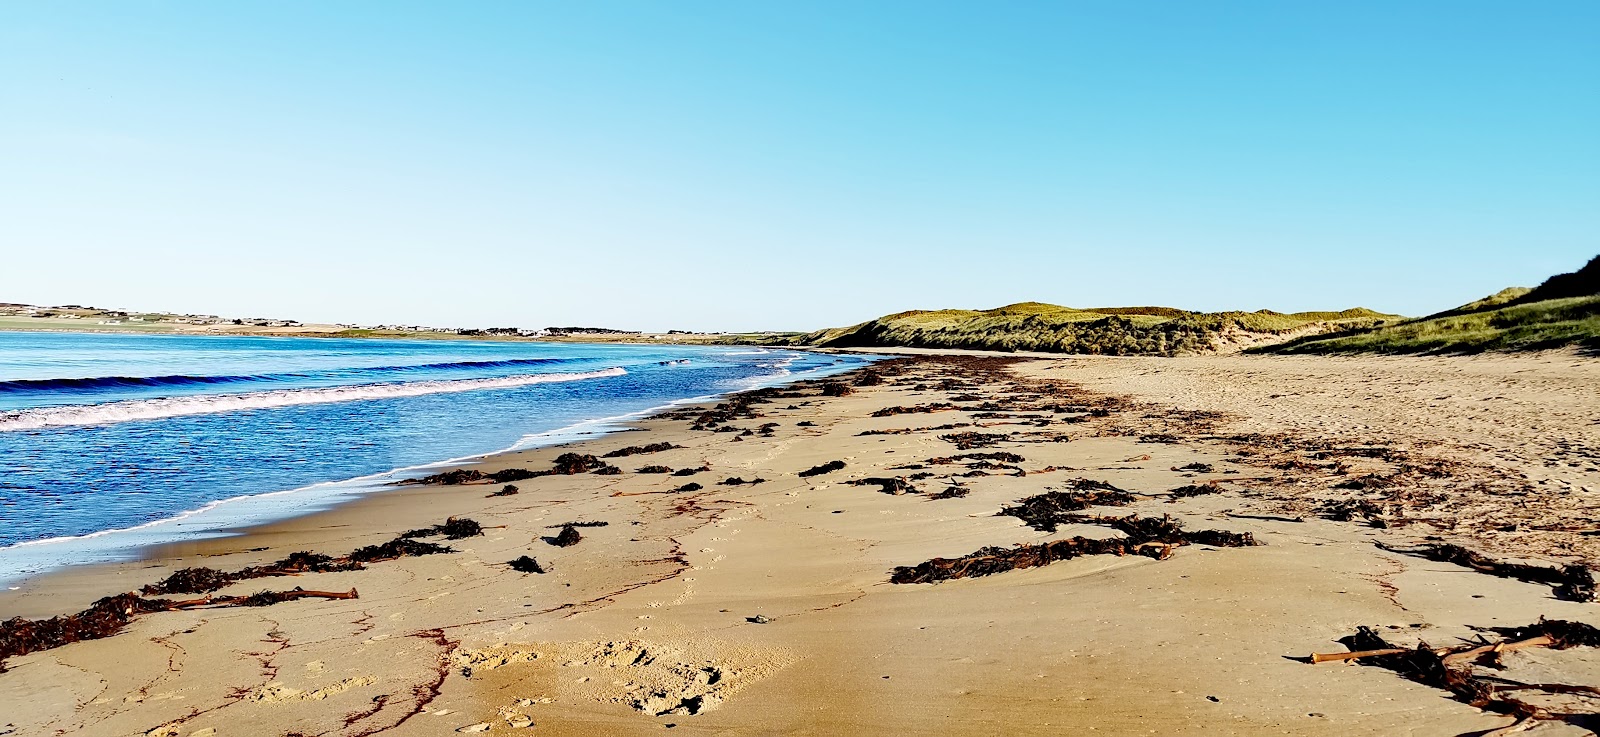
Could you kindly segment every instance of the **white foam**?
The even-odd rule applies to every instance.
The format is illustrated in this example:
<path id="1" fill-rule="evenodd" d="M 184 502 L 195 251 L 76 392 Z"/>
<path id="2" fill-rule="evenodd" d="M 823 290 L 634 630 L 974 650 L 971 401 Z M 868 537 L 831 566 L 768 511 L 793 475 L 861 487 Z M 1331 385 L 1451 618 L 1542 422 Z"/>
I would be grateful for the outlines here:
<path id="1" fill-rule="evenodd" d="M 121 401 L 95 405 L 74 405 L 29 409 L 0 413 L 0 432 L 39 429 L 50 427 L 94 425 L 182 416 L 268 408 L 516 387 L 543 383 L 566 382 L 625 375 L 626 371 L 619 366 L 590 372 L 534 374 L 478 379 L 444 380 L 266 391 L 235 394 L 187 396 Z"/>
<path id="2" fill-rule="evenodd" d="M 241 528 L 327 509 L 359 496 L 391 489 L 388 483 L 423 472 L 440 470 L 504 452 L 550 446 L 606 435 L 626 428 L 629 422 L 650 416 L 670 408 L 716 400 L 725 395 L 719 392 L 674 400 L 664 404 L 625 414 L 580 421 L 557 429 L 529 434 L 505 449 L 402 467 L 339 481 L 322 482 L 288 490 L 245 495 L 209 502 L 195 509 L 130 527 L 99 531 L 82 535 L 48 538 L 0 546 L 0 585 L 13 585 L 35 575 L 74 564 L 113 562 L 135 558 L 140 550 L 158 544 L 238 535 Z M 793 373 L 785 370 L 740 381 L 743 391 L 846 370 L 852 367 L 838 362 Z M 625 374 L 621 368 L 586 374 L 551 374 L 543 375 L 585 378 Z M 781 363 L 787 366 L 802 355 L 797 353 Z"/>

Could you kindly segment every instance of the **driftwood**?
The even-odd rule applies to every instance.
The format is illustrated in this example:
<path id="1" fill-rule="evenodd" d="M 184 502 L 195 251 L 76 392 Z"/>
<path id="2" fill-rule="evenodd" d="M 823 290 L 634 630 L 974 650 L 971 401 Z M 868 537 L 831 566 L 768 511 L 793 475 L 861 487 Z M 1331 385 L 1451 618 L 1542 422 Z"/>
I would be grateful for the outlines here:
<path id="1" fill-rule="evenodd" d="M 1479 708 L 1516 717 L 1517 723 L 1494 732 L 1506 734 L 1526 728 L 1537 720 L 1563 720 L 1580 715 L 1551 713 L 1512 694 L 1530 691 L 1552 694 L 1600 695 L 1600 688 L 1585 685 L 1516 683 L 1497 677 L 1480 677 L 1474 673 L 1473 665 L 1487 661 L 1492 665 L 1504 653 L 1535 647 L 1545 647 L 1558 650 L 1580 647 L 1600 647 L 1600 629 L 1578 622 L 1542 619 L 1536 623 L 1521 627 L 1488 629 L 1506 638 L 1498 642 L 1435 648 L 1421 642 L 1414 648 L 1400 648 L 1386 641 L 1372 628 L 1362 627 L 1353 635 L 1341 639 L 1352 652 L 1311 655 L 1308 660 L 1313 663 L 1349 661 L 1390 670 L 1412 681 L 1448 691 L 1457 699 Z"/>

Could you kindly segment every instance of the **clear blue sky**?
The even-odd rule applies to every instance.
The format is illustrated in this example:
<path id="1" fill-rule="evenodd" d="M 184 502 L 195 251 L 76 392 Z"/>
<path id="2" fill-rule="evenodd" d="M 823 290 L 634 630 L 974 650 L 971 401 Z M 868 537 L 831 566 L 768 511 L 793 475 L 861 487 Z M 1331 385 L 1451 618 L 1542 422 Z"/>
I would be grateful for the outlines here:
<path id="1" fill-rule="evenodd" d="M 0 299 L 348 321 L 473 325 L 587 324 L 652 329 L 811 329 L 918 307 L 990 307 L 1028 299 L 1081 306 L 1160 304 L 1195 309 L 1333 309 L 1359 305 L 1418 315 L 1578 267 L 1600 247 L 1600 2 L 1124 2 L 169 2 L 0 3 Z"/>

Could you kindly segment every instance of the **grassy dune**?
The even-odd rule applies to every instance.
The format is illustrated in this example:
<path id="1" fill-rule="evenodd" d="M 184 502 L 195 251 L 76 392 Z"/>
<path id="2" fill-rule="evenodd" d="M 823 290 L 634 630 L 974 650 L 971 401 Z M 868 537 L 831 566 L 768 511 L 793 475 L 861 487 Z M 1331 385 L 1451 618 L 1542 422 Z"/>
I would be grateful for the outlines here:
<path id="1" fill-rule="evenodd" d="M 1309 336 L 1251 350 L 1263 353 L 1472 353 L 1488 351 L 1532 350 L 1574 346 L 1600 350 L 1600 256 L 1576 272 L 1554 276 L 1536 289 L 1510 288 L 1460 307 L 1420 318 L 1326 335 Z"/>
<path id="2" fill-rule="evenodd" d="M 1366 325 L 1395 317 L 1360 308 L 1345 311 L 1285 314 L 1268 311 L 1200 313 L 1162 307 L 1144 307 L 1079 309 L 1035 302 L 1026 302 L 984 311 L 964 310 L 913 311 L 894 314 L 849 327 L 828 329 L 786 339 L 787 344 L 838 347 L 892 346 L 1123 355 L 1171 355 L 1212 351 L 1239 335 L 1257 339 L 1309 329 L 1333 329 L 1337 326 Z"/>

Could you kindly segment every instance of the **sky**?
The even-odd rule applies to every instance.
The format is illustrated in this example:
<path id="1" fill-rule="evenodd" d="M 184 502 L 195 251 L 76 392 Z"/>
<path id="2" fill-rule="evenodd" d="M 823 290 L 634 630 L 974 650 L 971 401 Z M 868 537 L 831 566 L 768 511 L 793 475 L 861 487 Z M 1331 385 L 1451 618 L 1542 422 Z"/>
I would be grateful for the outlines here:
<path id="1" fill-rule="evenodd" d="M 290 318 L 312 321 L 477 326 L 583 325 L 654 330 L 811 330 L 914 308 L 987 308 L 1027 300 L 1079 306 L 1169 305 L 1193 310 L 1370 308 L 1422 315 L 1581 266 L 1600 244 L 1600 2 L 1282 2 L 1098 0 L 1043 2 L 179 2 L 123 0 L 116 2 L 0 3 L 0 301 Z"/>

